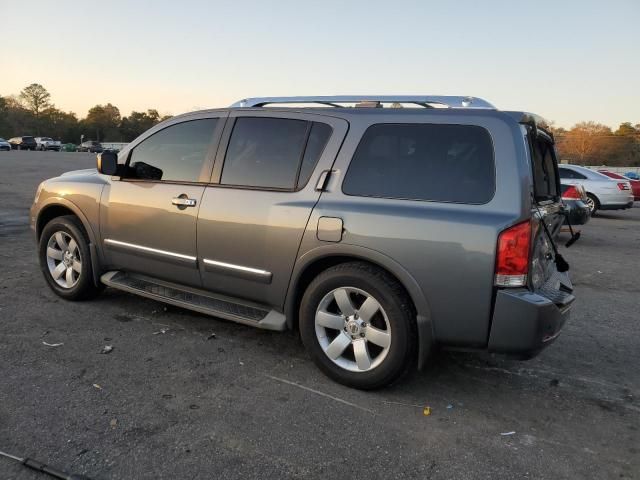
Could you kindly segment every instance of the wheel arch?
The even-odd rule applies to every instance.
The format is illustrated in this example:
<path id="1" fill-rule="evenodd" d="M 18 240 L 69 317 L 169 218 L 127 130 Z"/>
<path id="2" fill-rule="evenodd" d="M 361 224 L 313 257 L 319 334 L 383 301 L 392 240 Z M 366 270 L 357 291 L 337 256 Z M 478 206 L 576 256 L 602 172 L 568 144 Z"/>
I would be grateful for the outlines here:
<path id="1" fill-rule="evenodd" d="M 90 239 L 91 243 L 96 243 L 96 236 L 87 219 L 78 207 L 67 199 L 56 197 L 48 199 L 46 203 L 39 209 L 35 224 L 36 239 L 39 240 L 44 226 L 52 219 L 60 216 L 69 215 L 75 215 L 81 222 Z"/>
<path id="2" fill-rule="evenodd" d="M 101 264 L 99 247 L 99 243 L 95 234 L 87 218 L 77 206 L 68 200 L 60 197 L 52 197 L 39 209 L 35 223 L 35 227 L 36 241 L 39 242 L 43 228 L 51 220 L 60 216 L 72 215 L 78 218 L 89 238 L 90 261 L 92 265 L 93 281 L 96 286 L 100 285 Z"/>
<path id="3" fill-rule="evenodd" d="M 434 341 L 433 329 L 429 304 L 417 282 L 407 270 L 394 260 L 382 253 L 365 247 L 343 244 L 337 244 L 318 247 L 306 253 L 296 262 L 289 285 L 285 302 L 285 313 L 288 327 L 292 329 L 297 328 L 299 306 L 303 295 L 307 287 L 320 272 L 338 264 L 354 261 L 360 261 L 368 263 L 382 269 L 395 278 L 404 289 L 411 300 L 416 313 L 416 321 L 419 335 L 418 368 L 422 367 L 432 349 Z"/>
<path id="4" fill-rule="evenodd" d="M 594 197 L 594 198 L 598 204 L 600 204 L 600 200 L 597 194 L 592 191 L 588 190 L 585 189 L 587 195 L 590 196 Z"/>

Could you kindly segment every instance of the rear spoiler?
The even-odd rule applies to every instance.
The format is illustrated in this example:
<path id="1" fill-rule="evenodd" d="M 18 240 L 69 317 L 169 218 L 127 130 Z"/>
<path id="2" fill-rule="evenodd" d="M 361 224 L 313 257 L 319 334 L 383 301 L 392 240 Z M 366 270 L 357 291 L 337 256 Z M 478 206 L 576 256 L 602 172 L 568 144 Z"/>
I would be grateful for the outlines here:
<path id="1" fill-rule="evenodd" d="M 503 112 L 508 114 L 512 117 L 519 123 L 530 127 L 535 137 L 541 134 L 548 137 L 551 141 L 555 142 L 553 133 L 550 127 L 550 123 L 544 118 L 536 114 L 525 112 L 513 112 Z"/>

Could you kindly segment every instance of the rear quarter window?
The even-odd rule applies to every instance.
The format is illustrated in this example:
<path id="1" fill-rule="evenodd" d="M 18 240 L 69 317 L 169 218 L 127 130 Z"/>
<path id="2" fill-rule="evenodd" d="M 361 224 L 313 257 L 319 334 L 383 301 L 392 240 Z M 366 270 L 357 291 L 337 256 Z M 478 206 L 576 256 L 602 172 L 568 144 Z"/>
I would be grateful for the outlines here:
<path id="1" fill-rule="evenodd" d="M 495 166 L 493 145 L 488 131 L 482 127 L 469 125 L 429 124 L 376 124 L 367 129 L 355 153 L 343 183 L 343 192 L 348 195 L 473 204 L 485 204 L 492 199 L 495 191 Z"/>

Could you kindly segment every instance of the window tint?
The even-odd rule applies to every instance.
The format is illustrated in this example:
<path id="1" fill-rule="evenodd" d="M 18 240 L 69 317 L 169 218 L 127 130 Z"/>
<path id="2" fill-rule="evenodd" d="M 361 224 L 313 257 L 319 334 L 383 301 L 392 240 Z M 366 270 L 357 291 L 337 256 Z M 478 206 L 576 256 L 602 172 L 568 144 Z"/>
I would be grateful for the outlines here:
<path id="1" fill-rule="evenodd" d="M 559 174 L 560 178 L 577 179 L 586 179 L 587 177 L 583 175 L 582 174 L 570 169 L 560 167 L 559 170 Z"/>
<path id="2" fill-rule="evenodd" d="M 530 141 L 531 156 L 533 164 L 534 196 L 538 200 L 552 199 L 559 196 L 558 185 L 558 181 L 555 168 L 557 163 L 553 142 L 541 136 L 537 138 L 533 138 L 532 130 L 528 127 L 528 134 Z M 563 178 L 560 173 L 560 178 Z"/>
<path id="3" fill-rule="evenodd" d="M 314 122 L 310 132 L 300 170 L 298 184 L 298 188 L 302 187 L 308 182 L 309 178 L 313 172 L 314 168 L 324 149 L 331 135 L 332 131 L 331 127 L 327 124 Z"/>
<path id="4" fill-rule="evenodd" d="M 486 203 L 493 197 L 495 186 L 495 171 L 492 141 L 487 131 L 478 126 L 421 124 L 380 124 L 369 127 L 360 143 L 348 169 L 343 185 L 343 192 L 354 195 L 464 203 Z"/>
<path id="5" fill-rule="evenodd" d="M 129 167 L 130 176 L 136 178 L 169 181 L 180 181 L 195 182 L 199 180 L 201 171 L 206 160 L 207 152 L 211 142 L 217 119 L 204 119 L 185 122 L 173 125 L 162 130 L 148 138 L 133 149 L 130 159 Z"/>
<path id="6" fill-rule="evenodd" d="M 300 120 L 269 118 L 254 118 L 245 117 L 237 119 L 228 146 L 221 178 L 221 184 L 286 189 L 294 189 L 308 133 L 309 122 Z"/>

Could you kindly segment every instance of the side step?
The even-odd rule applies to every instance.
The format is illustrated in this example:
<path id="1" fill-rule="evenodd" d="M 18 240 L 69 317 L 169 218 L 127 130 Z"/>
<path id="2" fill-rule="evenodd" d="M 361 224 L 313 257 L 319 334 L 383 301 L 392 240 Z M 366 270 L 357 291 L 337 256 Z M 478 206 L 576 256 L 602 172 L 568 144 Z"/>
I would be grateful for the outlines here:
<path id="1" fill-rule="evenodd" d="M 101 282 L 108 286 L 142 296 L 202 313 L 263 329 L 281 331 L 286 330 L 286 319 L 283 314 L 260 306 L 241 303 L 231 299 L 198 292 L 155 279 L 144 276 L 118 271 L 105 272 L 101 277 Z"/>

